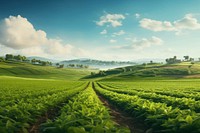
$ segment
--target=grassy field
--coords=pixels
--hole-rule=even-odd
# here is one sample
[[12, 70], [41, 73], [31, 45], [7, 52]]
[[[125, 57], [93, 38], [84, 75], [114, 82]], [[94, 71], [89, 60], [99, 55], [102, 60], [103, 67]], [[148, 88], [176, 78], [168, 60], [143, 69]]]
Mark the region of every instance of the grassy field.
[[28, 78], [47, 79], [58, 79], [75, 80], [79, 80], [80, 78], [90, 74], [91, 71], [93, 71], [95, 70], [81, 69], [64, 68], [60, 69], [55, 67], [49, 66], [42, 66], [34, 65], [26, 63], [16, 62], [10, 62], [8, 63], [4, 62], [0, 62], [0, 76], [4, 76], [21, 77]]

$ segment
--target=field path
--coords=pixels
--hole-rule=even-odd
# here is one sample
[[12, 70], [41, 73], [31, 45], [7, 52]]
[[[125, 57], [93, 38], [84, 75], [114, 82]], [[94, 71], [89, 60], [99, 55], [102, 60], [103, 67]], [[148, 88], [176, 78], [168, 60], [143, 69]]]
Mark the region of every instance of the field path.
[[109, 101], [107, 100], [95, 91], [94, 86], [93, 84], [93, 88], [96, 93], [101, 101], [104, 105], [105, 106], [110, 110], [110, 114], [113, 118], [116, 123], [122, 126], [128, 127], [130, 129], [131, 133], [146, 133], [148, 129], [145, 124], [141, 121], [136, 120], [136, 119], [132, 117], [131, 118], [129, 114], [120, 110], [116, 107], [109, 103]]

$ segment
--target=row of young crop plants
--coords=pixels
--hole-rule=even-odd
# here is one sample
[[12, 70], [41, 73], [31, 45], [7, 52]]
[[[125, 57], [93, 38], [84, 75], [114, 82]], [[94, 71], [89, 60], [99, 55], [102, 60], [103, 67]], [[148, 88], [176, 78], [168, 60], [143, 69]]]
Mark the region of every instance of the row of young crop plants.
[[130, 133], [130, 131], [127, 127], [123, 127], [114, 122], [112, 117], [110, 116], [108, 108], [105, 107], [98, 97], [93, 89], [92, 83], [84, 82], [80, 82], [48, 81], [41, 81], [33, 80], [26, 82], [26, 80], [10, 80], [10, 82], [1, 82], [3, 86], [0, 86], [0, 133], [12, 133], [19, 132], [26, 133], [30, 131], [32, 125], [37, 122], [37, 119], [44, 115], [50, 110], [59, 106], [59, 112], [55, 114], [54, 119], [48, 120], [44, 123], [39, 126], [39, 132], [49, 133], [53, 132], [66, 133], [64, 132], [75, 133], [103, 133], [107, 132], [120, 133]]
[[[130, 114], [130, 115], [139, 119], [143, 119], [146, 124], [150, 127], [153, 132], [186, 133], [190, 132], [191, 133], [195, 133], [200, 132], [200, 122], [199, 105], [199, 101], [194, 99], [189, 98], [189, 99], [185, 98], [179, 99], [181, 98], [176, 98], [169, 96], [156, 94], [151, 92], [153, 91], [148, 92], [138, 91], [130, 88], [130, 86], [127, 88], [121, 86], [117, 86], [111, 83], [107, 83], [101, 82], [103, 83], [94, 83], [94, 87], [97, 92], [98, 93], [108, 100], [108, 101], [122, 110]], [[125, 87], [127, 85], [124, 83]], [[187, 103], [183, 103], [186, 101]], [[184, 102], [180, 101], [183, 100]], [[190, 104], [191, 101], [191, 106]]]
[[[199, 89], [200, 83], [196, 82], [187, 82], [189, 83], [182, 82], [178, 82], [172, 83], [175, 81], [169, 81], [167, 82], [153, 82], [155, 84], [152, 84], [152, 82], [140, 82], [136, 83], [137, 82], [131, 83], [124, 83], [108, 82], [104, 82], [103, 84], [117, 89], [126, 88], [126, 90], [134, 90], [140, 92], [145, 92], [149, 93], [149, 92], [158, 94], [170, 96], [180, 98], [191, 98], [196, 100], [200, 100], [200, 87]], [[197, 86], [198, 86], [198, 88], [194, 88]], [[191, 85], [194, 85], [192, 88]]]
[[41, 125], [40, 132], [49, 133], [53, 133], [57, 132], [62, 133], [130, 133], [130, 131], [128, 128], [120, 126], [113, 121], [109, 113], [109, 111], [102, 103], [94, 91], [91, 82], [88, 87], [84, 90], [78, 94], [76, 95], [61, 109], [60, 114], [55, 120], [50, 120], [45, 123]]
[[194, 80], [154, 80], [156, 81], [152, 80], [135, 81], [133, 82], [104, 82], [104, 84], [114, 85], [115, 86], [128, 88], [141, 89], [148, 91], [148, 90], [150, 91], [161, 90], [165, 89], [165, 91], [179, 92], [183, 92], [190, 93], [200, 92], [200, 86], [199, 80], [192, 79]]
[[183, 110], [184, 109], [189, 109], [195, 111], [196, 113], [200, 113], [200, 101], [195, 99], [182, 97], [182, 98], [171, 96], [166, 95], [158, 94], [154, 92], [145, 92], [139, 91], [132, 89], [123, 89], [115, 88], [101, 84], [100, 85], [101, 87], [106, 89], [109, 90], [119, 93], [131, 95], [136, 95], [142, 98], [147, 99], [154, 102], [159, 102], [167, 104], [168, 106], [172, 106], [174, 108], [178, 107], [179, 108]]
[[83, 82], [61, 82], [51, 81], [53, 82], [45, 81], [30, 81], [26, 82], [26, 80], [18, 81], [16, 83], [14, 79], [12, 82], [1, 82], [0, 91], [0, 131], [1, 133], [5, 133], [10, 132], [8, 133], [23, 132], [28, 132], [28, 129], [32, 123], [36, 122], [37, 118], [39, 117], [50, 109], [55, 107], [59, 104], [64, 103], [70, 98], [74, 95], [81, 91], [85, 89], [88, 84], [89, 83]]

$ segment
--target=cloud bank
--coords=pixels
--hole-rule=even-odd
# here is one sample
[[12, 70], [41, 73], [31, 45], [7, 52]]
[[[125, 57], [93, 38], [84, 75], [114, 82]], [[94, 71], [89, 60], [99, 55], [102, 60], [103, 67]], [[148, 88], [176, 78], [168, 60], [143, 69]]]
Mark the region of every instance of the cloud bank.
[[132, 49], [137, 50], [141, 50], [145, 48], [157, 45], [162, 45], [163, 41], [163, 40], [157, 37], [153, 36], [152, 37], [148, 39], [147, 38], [139, 39], [141, 40], [136, 39], [132, 40], [131, 45], [118, 46], [115, 48], [120, 49], [126, 49], [130, 50]]
[[32, 47], [42, 45], [44, 45], [48, 40], [44, 31], [40, 30], [35, 30], [33, 26], [27, 19], [22, 17], [19, 14], [17, 17], [11, 16], [10, 17], [3, 20], [0, 24], [0, 43], [8, 47], [16, 49], [20, 49]]
[[157, 32], [160, 31], [174, 31], [178, 33], [183, 31], [184, 30], [199, 30], [200, 28], [200, 24], [196, 18], [191, 14], [186, 14], [182, 19], [174, 21], [175, 22], [166, 21], [162, 21], [154, 20], [146, 18], [143, 18], [140, 22], [140, 26], [143, 28], [153, 31]]
[[14, 50], [19, 50], [24, 54], [31, 55], [29, 54], [36, 55], [50, 55], [63, 56], [72, 55], [76, 53], [80, 54], [84, 51], [80, 49], [76, 49], [76, 48], [69, 44], [65, 44], [62, 40], [58, 39], [47, 38], [47, 35], [45, 31], [41, 30], [36, 30], [32, 24], [25, 18], [19, 15], [17, 16], [10, 16], [9, 18], [5, 18], [0, 24], [0, 44], [6, 47], [10, 48]]

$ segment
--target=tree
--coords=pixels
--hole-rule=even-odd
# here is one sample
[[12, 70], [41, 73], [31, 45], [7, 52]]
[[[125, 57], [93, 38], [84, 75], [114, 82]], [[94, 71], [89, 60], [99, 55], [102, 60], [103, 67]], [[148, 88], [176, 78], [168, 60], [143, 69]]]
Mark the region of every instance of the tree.
[[174, 56], [173, 59], [176, 60], [177, 58], [177, 56]]
[[26, 61], [27, 60], [26, 56], [22, 56], [21, 59], [22, 57], [22, 61]]
[[180, 63], [181, 61], [179, 58], [178, 60], [176, 56], [172, 57], [174, 58], [168, 58], [165, 60], [167, 63], [167, 64]]
[[22, 61], [23, 57], [20, 55], [15, 56], [13, 57], [15, 60]]
[[189, 61], [194, 61], [194, 58], [190, 58]]
[[33, 64], [37, 63], [36, 62], [36, 59], [32, 59], [31, 62]]
[[177, 56], [174, 56], [173, 59], [174, 62], [176, 62], [177, 58]]
[[91, 75], [94, 76], [95, 74], [95, 72], [91, 72]]
[[169, 63], [169, 59], [168, 58], [165, 60], [168, 64]]
[[46, 66], [48, 63], [44, 61], [42, 61], [41, 64], [42, 66]]
[[47, 65], [52, 66], [52, 62], [47, 61]]
[[189, 56], [183, 56], [186, 62], [187, 61], [189, 60]]
[[106, 71], [99, 71], [99, 75], [104, 76], [102, 75], [106, 75], [105, 72]]
[[73, 64], [70, 64], [67, 66], [71, 67], [75, 67], [77, 65]]
[[11, 54], [6, 54], [5, 57], [6, 60], [12, 60], [14, 56]]
[[58, 67], [60, 68], [64, 68], [64, 64], [63, 64]]
[[58, 68], [60, 64], [58, 63], [56, 63], [56, 65]]

